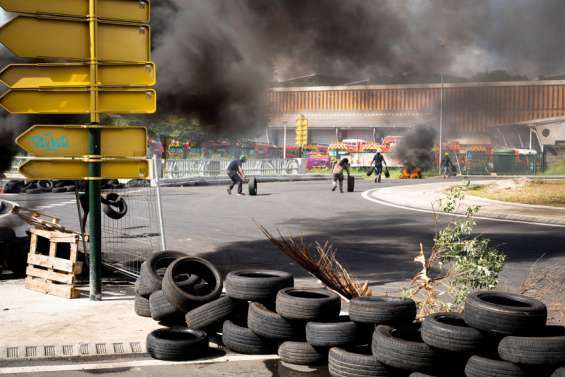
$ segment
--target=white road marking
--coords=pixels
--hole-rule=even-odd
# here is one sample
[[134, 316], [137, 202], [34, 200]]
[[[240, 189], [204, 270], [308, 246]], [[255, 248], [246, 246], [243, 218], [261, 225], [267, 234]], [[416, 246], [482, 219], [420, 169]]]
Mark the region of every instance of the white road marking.
[[10, 367], [0, 368], [0, 375], [11, 374], [29, 374], [47, 372], [77, 371], [82, 370], [98, 370], [122, 368], [161, 366], [184, 365], [207, 364], [225, 362], [261, 361], [278, 359], [278, 355], [226, 355], [221, 357], [183, 362], [178, 362], [162, 361], [153, 359], [147, 360], [137, 360], [120, 362], [102, 363], [79, 363], [60, 365], [48, 365], [17, 367]]
[[[392, 203], [378, 199], [374, 198], [371, 194], [376, 191], [381, 189], [371, 189], [366, 191], [361, 194], [364, 199], [371, 201], [375, 203], [390, 207], [402, 209], [412, 211], [424, 213], [434, 214], [434, 211], [425, 209], [411, 207]], [[565, 225], [548, 223], [537, 222], [533, 222], [522, 220], [505, 219], [499, 218], [480, 216], [474, 216], [475, 219], [491, 221], [513, 223], [529, 225], [552, 227], [565, 228]], [[443, 213], [439, 214], [443, 216], [465, 217], [465, 214], [450, 213], [452, 214]]]
[[50, 209], [54, 208], [61, 207], [71, 204], [75, 204], [76, 202], [76, 200], [70, 200], [68, 201], [62, 202], [46, 205], [36, 207], [36, 209], [41, 210]]

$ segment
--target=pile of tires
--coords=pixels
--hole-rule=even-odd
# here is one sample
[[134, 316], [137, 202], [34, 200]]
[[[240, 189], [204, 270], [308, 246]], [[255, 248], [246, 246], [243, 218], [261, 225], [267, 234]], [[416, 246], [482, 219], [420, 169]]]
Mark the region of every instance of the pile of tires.
[[[5, 193], [12, 193], [19, 194], [17, 193], [36, 194], [49, 192], [53, 193], [74, 192], [76, 182], [67, 180], [41, 180], [35, 181], [11, 180], [4, 184], [3, 191]], [[115, 190], [125, 188], [125, 184], [120, 184], [118, 180], [103, 180], [101, 187], [103, 189]]]

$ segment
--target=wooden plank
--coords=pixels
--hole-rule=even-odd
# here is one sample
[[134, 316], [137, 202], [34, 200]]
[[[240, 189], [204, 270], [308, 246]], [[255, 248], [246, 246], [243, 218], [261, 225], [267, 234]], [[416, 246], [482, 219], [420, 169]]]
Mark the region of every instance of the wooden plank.
[[37, 250], [37, 235], [32, 232], [30, 239], [30, 246], [29, 255], [33, 255], [36, 254]]
[[35, 265], [56, 270], [67, 272], [75, 272], [75, 264], [78, 262], [73, 262], [69, 260], [60, 258], [55, 258], [38, 254], [28, 254], [28, 264]]
[[28, 265], [26, 272], [27, 276], [31, 276], [67, 284], [74, 284], [74, 275], [71, 273], [67, 273], [55, 272], [51, 270], [45, 270]]
[[61, 297], [69, 299], [80, 298], [80, 293], [78, 289], [71, 285], [56, 284], [51, 282], [36, 278], [30, 277], [28, 276], [25, 280], [25, 288], [43, 293]]
[[67, 233], [56, 231], [51, 231], [34, 228], [31, 228], [30, 231], [31, 233], [48, 239], [53, 242], [64, 243], [74, 243], [78, 242], [78, 235], [73, 233]]
[[82, 271], [83, 266], [83, 262], [76, 262], [75, 264], [73, 274], [74, 272], [75, 276], [80, 274]]

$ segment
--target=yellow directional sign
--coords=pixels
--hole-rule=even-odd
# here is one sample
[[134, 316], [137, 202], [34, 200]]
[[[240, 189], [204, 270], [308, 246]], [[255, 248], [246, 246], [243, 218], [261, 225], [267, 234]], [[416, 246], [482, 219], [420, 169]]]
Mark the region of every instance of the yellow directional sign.
[[[14, 64], [6, 66], [0, 73], [0, 82], [12, 89], [29, 89], [45, 87], [84, 87], [90, 85], [90, 64], [76, 63], [60, 64]], [[121, 64], [99, 65], [98, 78], [100, 86], [123, 86], [142, 87], [156, 85], [156, 71], [154, 63], [134, 63], [132, 64]]]
[[[89, 23], [84, 21], [52, 18], [38, 18], [26, 16], [18, 16], [4, 25], [0, 30], [0, 42], [16, 55], [29, 58], [52, 58], [86, 60], [90, 59], [90, 44]], [[150, 34], [149, 25], [115, 24], [99, 22], [98, 26], [97, 43], [98, 60], [114, 62], [138, 62], [143, 63], [151, 61]]]
[[[84, 17], [88, 17], [89, 7], [89, 0], [0, 0], [0, 7], [9, 12], [55, 15], [61, 16]], [[102, 19], [144, 23], [148, 23], [150, 18], [150, 8], [149, 1], [145, 0], [97, 0], [97, 16]]]
[[149, 177], [149, 165], [148, 160], [138, 159], [130, 159], [102, 160], [98, 161], [101, 167], [101, 173], [100, 177], [89, 177], [88, 168], [89, 160], [75, 159], [31, 159], [22, 164], [19, 168], [22, 175], [29, 179], [36, 180], [58, 179], [63, 180], [115, 179], [144, 179]]
[[16, 143], [28, 153], [38, 157], [80, 157], [89, 155], [88, 145], [89, 139], [89, 128], [99, 128], [101, 135], [101, 156], [106, 157], [128, 157], [145, 158], [147, 151], [147, 132], [145, 127], [121, 126], [64, 125], [60, 126], [52, 125], [34, 125], [16, 138]]
[[[8, 90], [0, 99], [0, 106], [10, 113], [19, 114], [90, 114], [90, 93], [88, 89], [35, 90]], [[123, 114], [132, 113], [154, 113], [156, 109], [156, 92], [151, 89], [145, 89], [115, 90], [107, 89], [99, 91], [98, 113], [107, 113]]]

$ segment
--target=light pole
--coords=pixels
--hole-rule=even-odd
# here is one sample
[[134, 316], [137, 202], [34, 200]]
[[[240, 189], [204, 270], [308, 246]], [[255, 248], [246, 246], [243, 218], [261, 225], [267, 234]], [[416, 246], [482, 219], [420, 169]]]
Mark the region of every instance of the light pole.
[[285, 119], [283, 122], [283, 159], [286, 160], [287, 148], [287, 122]]
[[441, 175], [442, 172], [441, 165], [443, 151], [442, 147], [443, 133], [443, 108], [444, 86], [444, 78], [443, 73], [439, 76], [441, 76], [440, 99], [440, 108], [439, 131], [439, 153], [438, 164], [439, 174]]

